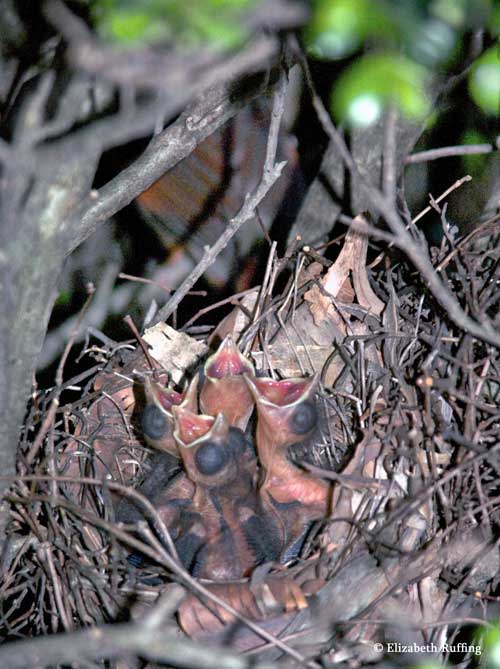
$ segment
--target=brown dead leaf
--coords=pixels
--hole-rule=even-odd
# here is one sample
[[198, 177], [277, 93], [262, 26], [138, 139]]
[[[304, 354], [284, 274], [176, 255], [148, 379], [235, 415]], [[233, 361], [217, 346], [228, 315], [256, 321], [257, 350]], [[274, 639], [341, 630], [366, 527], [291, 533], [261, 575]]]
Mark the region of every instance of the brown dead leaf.
[[321, 292], [319, 286], [315, 285], [305, 293], [304, 298], [309, 304], [310, 311], [315, 325], [319, 326], [327, 319], [334, 321], [338, 324], [338, 315], [335, 310], [329, 297]]
[[184, 333], [175, 330], [163, 322], [160, 322], [145, 331], [143, 338], [151, 348], [150, 352], [152, 357], [161, 364], [163, 368], [169, 370], [172, 381], [177, 384], [183, 380], [186, 370], [196, 365], [209, 350], [207, 346]]
[[[357, 232], [354, 228], [350, 228], [346, 235], [343, 248], [336, 261], [320, 281], [323, 291], [316, 285], [304, 295], [305, 300], [309, 302], [311, 311], [316, 325], [320, 324], [327, 318], [333, 319], [339, 326], [342, 319], [328, 297], [328, 294], [343, 301], [354, 301], [354, 296], [362, 307], [373, 314], [378, 315], [383, 311], [385, 305], [374, 292], [369, 282], [366, 266], [366, 260], [368, 241], [366, 235]], [[367, 223], [361, 214], [354, 219], [357, 223]]]

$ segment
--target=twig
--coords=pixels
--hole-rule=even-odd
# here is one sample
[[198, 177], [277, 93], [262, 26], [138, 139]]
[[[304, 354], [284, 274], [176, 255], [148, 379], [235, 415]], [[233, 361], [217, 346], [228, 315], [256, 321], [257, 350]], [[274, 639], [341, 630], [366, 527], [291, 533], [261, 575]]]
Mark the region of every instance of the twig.
[[262, 77], [259, 83], [251, 90], [246, 89], [238, 95], [234, 94], [235, 81], [207, 89], [195, 102], [188, 106], [183, 114], [163, 132], [154, 137], [145, 151], [136, 161], [100, 189], [92, 191], [92, 197], [87, 197], [63, 224], [73, 232], [69, 245], [68, 254], [92, 234], [98, 227], [148, 188], [166, 172], [186, 157], [205, 139], [231, 118], [252, 99], [264, 91], [267, 86], [267, 77]]
[[252, 194], [247, 194], [243, 206], [235, 217], [231, 219], [226, 228], [215, 244], [210, 248], [206, 248], [203, 257], [184, 281], [173, 296], [157, 313], [156, 319], [166, 321], [176, 309], [185, 296], [222, 251], [244, 223], [253, 218], [257, 207], [280, 176], [286, 162], [275, 163], [275, 159], [279, 135], [280, 122], [284, 111], [284, 106], [286, 86], [286, 75], [282, 73], [276, 85], [263, 173], [259, 184]]
[[243, 297], [255, 291], [255, 287], [253, 287], [234, 294], [227, 298], [221, 300], [215, 303], [209, 305], [201, 309], [182, 326], [182, 331], [185, 331], [195, 322], [202, 316], [209, 312], [227, 304], [231, 304], [234, 306], [239, 306], [239, 298]]
[[[153, 286], [158, 288], [163, 291], [169, 294], [172, 292], [172, 289], [167, 287], [162, 283], [148, 278], [131, 275], [126, 273], [121, 272], [118, 274], [118, 278]], [[201, 290], [199, 291], [191, 291], [189, 294], [193, 296], [198, 296], [207, 297], [207, 291]]]
[[[164, 550], [160, 544], [156, 544], [156, 552], [142, 542], [124, 532], [120, 527], [88, 512], [84, 509], [76, 507], [64, 498], [55, 498], [42, 495], [31, 495], [31, 501], [45, 502], [51, 505], [68, 509], [77, 514], [88, 523], [104, 529], [112, 533], [130, 546], [166, 567], [174, 573], [193, 590], [209, 599], [243, 623], [258, 635], [301, 663], [306, 663], [306, 658], [266, 630], [259, 624], [250, 619], [201, 584], [180, 565], [168, 530], [152, 505], [145, 497], [132, 488], [110, 481], [103, 481], [82, 477], [78, 478], [66, 476], [33, 476], [29, 475], [16, 477], [17, 481], [43, 480], [56, 481], [78, 482], [96, 486], [106, 486], [136, 499], [146, 507], [167, 540], [174, 557]], [[319, 665], [313, 661], [306, 664], [312, 669], [319, 669]], [[13, 478], [0, 476], [0, 480], [10, 480]], [[21, 501], [11, 495], [9, 499], [13, 501]]]
[[495, 150], [494, 146], [490, 144], [478, 144], [476, 145], [462, 145], [445, 147], [418, 152], [410, 155], [405, 158], [405, 164], [411, 164], [430, 161], [453, 156], [472, 155], [487, 154]]
[[131, 316], [128, 314], [122, 319], [128, 326], [131, 330], [136, 338], [141, 348], [150, 367], [151, 371], [155, 372], [157, 370], [157, 366], [154, 361], [143, 338], [141, 337], [139, 332]]
[[63, 374], [65, 365], [68, 357], [82, 324], [84, 317], [93, 298], [95, 292], [95, 288], [91, 283], [87, 287], [88, 296], [86, 301], [81, 310], [80, 314], [66, 345], [58, 365], [55, 377], [55, 382], [57, 387], [61, 387], [63, 383]]
[[[347, 224], [377, 240], [386, 241], [389, 249], [396, 245], [397, 247], [397, 240], [393, 234], [382, 231], [375, 227], [364, 223], [359, 223], [352, 218]], [[431, 210], [449, 194], [464, 183], [470, 181], [471, 177], [467, 175], [456, 182], [436, 199], [429, 194], [432, 204], [427, 207], [423, 210], [405, 226], [407, 230]], [[371, 268], [375, 267], [385, 255], [385, 251], [380, 253], [368, 266]], [[438, 267], [435, 271], [439, 271]]]
[[56, 393], [51, 402], [51, 404], [35, 440], [26, 457], [26, 462], [29, 466], [35, 457], [48, 431], [53, 423], [59, 404], [59, 396], [63, 389], [63, 377], [64, 367], [71, 349], [75, 342], [84, 317], [90, 304], [95, 291], [93, 285], [89, 290], [89, 294], [85, 303], [80, 312], [57, 367], [55, 378]]
[[[343, 138], [333, 123], [331, 118], [315, 90], [307, 62], [303, 54], [300, 54], [300, 61], [311, 93], [313, 105], [324, 130], [339, 153], [344, 163], [351, 173], [363, 187], [372, 206], [386, 221], [395, 236], [395, 245], [402, 250], [413, 264], [425, 278], [429, 289], [442, 308], [447, 312], [450, 319], [459, 327], [480, 339], [500, 347], [500, 333], [488, 322], [480, 323], [468, 316], [435, 271], [426, 249], [422, 244], [415, 241], [407, 230], [404, 223], [394, 205], [377, 189], [372, 186], [361, 174]], [[470, 180], [470, 176], [463, 179]]]
[[436, 271], [442, 271], [459, 251], [473, 238], [478, 235], [487, 231], [493, 231], [494, 227], [499, 227], [498, 222], [500, 219], [500, 214], [498, 214], [473, 230], [461, 240], [439, 264], [436, 268]]
[[[434, 200], [435, 203], [439, 203], [444, 199], [452, 192], [463, 185], [463, 184], [472, 180], [471, 175], [467, 175], [458, 180], [443, 193], [439, 197]], [[412, 223], [414, 224], [420, 220], [424, 216], [431, 211], [433, 207], [430, 204], [412, 219]]]
[[[111, 260], [106, 266], [97, 286], [92, 303], [86, 313], [85, 323], [96, 327], [100, 327], [113, 310], [112, 297], [119, 265]], [[78, 314], [68, 318], [48, 334], [37, 362], [38, 370], [50, 365], [57, 357], [64, 348], [78, 322]], [[73, 343], [81, 342], [85, 337], [85, 331], [78, 333]]]

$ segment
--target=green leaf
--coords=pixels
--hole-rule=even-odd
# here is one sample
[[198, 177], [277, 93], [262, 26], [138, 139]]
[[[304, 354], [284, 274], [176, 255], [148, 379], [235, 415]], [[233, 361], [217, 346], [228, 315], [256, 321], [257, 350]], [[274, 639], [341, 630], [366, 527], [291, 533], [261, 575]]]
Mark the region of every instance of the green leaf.
[[492, 0], [433, 0], [430, 6], [430, 13], [458, 30], [474, 30], [483, 27], [489, 20], [492, 9]]
[[383, 36], [388, 37], [395, 28], [390, 19], [373, 0], [316, 0], [313, 6], [313, 14], [305, 32], [305, 41], [309, 53], [317, 58], [332, 59], [342, 58], [355, 52], [368, 36]]
[[71, 300], [71, 295], [70, 291], [61, 291], [58, 296], [56, 300], [55, 305], [58, 307], [64, 307], [70, 304]]
[[457, 33], [447, 22], [432, 18], [428, 18], [415, 24], [409, 32], [407, 38], [408, 43], [407, 50], [413, 59], [427, 66], [434, 67], [447, 61], [453, 52], [457, 42]]
[[221, 50], [233, 49], [242, 45], [248, 34], [243, 17], [242, 12], [259, 4], [259, 0], [102, 0], [94, 2], [92, 10], [97, 29], [103, 37], [117, 43], [140, 43], [152, 44], [160, 42], [174, 42], [179, 49], [189, 49], [209, 47]]
[[481, 664], [488, 667], [490, 669], [500, 668], [500, 629], [498, 621], [489, 629], [480, 628], [476, 633], [475, 644], [482, 646], [483, 651]]
[[131, 10], [122, 9], [118, 10], [114, 10], [104, 17], [100, 25], [102, 34], [113, 41], [124, 43], [142, 42], [143, 41], [152, 42], [165, 36], [165, 27], [157, 23], [151, 14], [140, 10]]
[[498, 116], [500, 112], [500, 60], [499, 45], [497, 41], [497, 44], [486, 51], [476, 60], [469, 75], [468, 81], [469, 93], [474, 101], [485, 113]]
[[[185, 32], [194, 46], [207, 43], [223, 50], [240, 47], [246, 36], [245, 28], [237, 23], [234, 19], [233, 12], [228, 10], [227, 7], [221, 6], [217, 8], [221, 13], [208, 12], [203, 6], [199, 11], [191, 11], [189, 19], [189, 25], [186, 21], [186, 29], [188, 24], [190, 29]], [[223, 5], [220, 2], [214, 4]]]
[[494, 37], [500, 37], [500, 5], [498, 4], [493, 8], [489, 24], [489, 28], [491, 32]]
[[331, 110], [337, 120], [345, 120], [352, 126], [366, 126], [376, 122], [387, 105], [395, 104], [405, 116], [416, 121], [422, 121], [430, 112], [430, 104], [426, 93], [427, 71], [424, 67], [398, 54], [381, 53], [367, 55], [359, 58], [343, 72], [333, 88], [331, 96]]
[[[480, 177], [484, 170], [487, 164], [487, 154], [462, 155], [462, 160], [465, 172], [476, 178]], [[462, 136], [461, 141], [462, 145], [471, 145], [484, 144], [489, 142], [488, 138], [476, 130], [471, 129], [466, 131]]]

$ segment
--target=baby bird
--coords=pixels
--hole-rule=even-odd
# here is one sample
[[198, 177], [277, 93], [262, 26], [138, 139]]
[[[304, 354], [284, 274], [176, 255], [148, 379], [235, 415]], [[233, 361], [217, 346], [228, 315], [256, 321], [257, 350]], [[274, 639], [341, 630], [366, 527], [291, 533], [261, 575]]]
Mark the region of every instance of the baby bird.
[[180, 457], [179, 450], [173, 435], [174, 423], [172, 407], [177, 406], [182, 406], [196, 412], [198, 407], [197, 396], [198, 376], [194, 376], [185, 392], [179, 393], [171, 388], [165, 387], [146, 376], [144, 384], [144, 389], [146, 404], [142, 413], [141, 420], [143, 434], [147, 443], [155, 449], [166, 452], [178, 458]]
[[[251, 473], [246, 466], [245, 452], [252, 447], [241, 430], [230, 425], [224, 414], [219, 413], [216, 418], [206, 415], [197, 415], [181, 407], [175, 407], [173, 411], [176, 423], [175, 436], [187, 476], [195, 484], [195, 491], [189, 511], [191, 515], [188, 529], [176, 544], [179, 556], [194, 575], [215, 580], [240, 578], [248, 574], [259, 562], [277, 559], [281, 549], [277, 530], [273, 525], [265, 523]], [[220, 559], [230, 555], [231, 560]]]
[[244, 376], [257, 408], [257, 419], [256, 442], [259, 459], [264, 469], [264, 478], [259, 490], [266, 510], [271, 511], [280, 519], [284, 533], [283, 542], [287, 547], [303, 538], [311, 521], [326, 517], [329, 510], [330, 492], [330, 485], [316, 478], [293, 463], [288, 456], [288, 448], [293, 444], [306, 441], [315, 434], [318, 424], [318, 415], [315, 398], [318, 382], [318, 375], [310, 378], [277, 380], [270, 378], [255, 378]]
[[223, 340], [216, 353], [207, 359], [204, 368], [204, 382], [200, 394], [200, 405], [202, 412], [214, 416], [220, 413], [224, 415], [230, 426], [245, 430], [254, 406], [253, 398], [244, 379], [244, 375], [254, 376], [254, 367], [238, 350], [231, 336], [227, 335]]

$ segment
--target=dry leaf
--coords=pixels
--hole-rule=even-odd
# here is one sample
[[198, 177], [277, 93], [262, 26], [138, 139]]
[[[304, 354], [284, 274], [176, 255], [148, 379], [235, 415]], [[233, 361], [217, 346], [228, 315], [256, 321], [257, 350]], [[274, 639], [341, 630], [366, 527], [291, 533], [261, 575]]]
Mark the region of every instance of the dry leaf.
[[178, 332], [163, 322], [160, 322], [145, 331], [143, 338], [151, 348], [150, 352], [152, 357], [160, 363], [163, 367], [169, 371], [172, 381], [177, 384], [183, 380], [186, 370], [194, 367], [209, 350], [205, 344], [196, 340], [184, 333]]
[[[336, 298], [353, 301], [354, 295], [361, 307], [378, 316], [383, 310], [385, 305], [376, 295], [370, 285], [366, 268], [366, 258], [368, 241], [366, 236], [350, 228], [346, 235], [343, 248], [336, 261], [320, 281], [324, 292], [316, 285], [304, 295], [306, 301], [310, 302], [310, 308], [316, 325], [320, 324], [327, 318], [333, 319], [339, 326], [342, 320], [328, 297], [328, 294]], [[353, 220], [359, 223], [364, 223], [365, 219], [360, 215]], [[352, 283], [349, 281], [352, 276]]]

